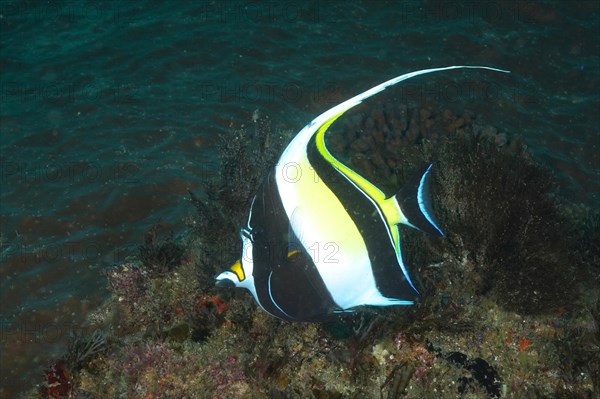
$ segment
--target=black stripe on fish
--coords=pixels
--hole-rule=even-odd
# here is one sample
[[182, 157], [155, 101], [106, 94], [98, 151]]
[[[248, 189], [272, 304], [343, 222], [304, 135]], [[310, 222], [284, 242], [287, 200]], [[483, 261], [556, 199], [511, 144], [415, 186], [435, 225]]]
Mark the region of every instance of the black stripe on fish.
[[316, 145], [316, 134], [310, 140], [307, 146], [307, 155], [310, 163], [316, 173], [336, 196], [344, 207], [358, 229], [365, 243], [370, 261], [377, 288], [382, 295], [388, 298], [407, 300], [413, 300], [417, 294], [405, 277], [398, 262], [386, 225], [379, 217], [372, 217], [373, 211], [378, 212], [373, 202], [368, 198], [330, 164], [320, 153]]
[[[258, 190], [250, 222], [252, 227], [253, 247], [253, 273], [256, 292], [261, 306], [268, 312], [277, 317], [286, 320], [319, 321], [325, 320], [337, 307], [311, 258], [307, 255], [304, 248], [298, 248], [298, 239], [293, 235], [288, 217], [283, 206], [272, 171]], [[295, 250], [290, 253], [290, 243], [294, 243]]]

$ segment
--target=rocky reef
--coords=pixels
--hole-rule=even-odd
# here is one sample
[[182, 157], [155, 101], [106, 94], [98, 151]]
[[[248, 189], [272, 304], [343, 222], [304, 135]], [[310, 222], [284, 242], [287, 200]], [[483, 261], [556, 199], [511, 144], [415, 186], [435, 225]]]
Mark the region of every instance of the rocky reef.
[[88, 336], [77, 335], [62, 358], [53, 360], [29, 398], [386, 398], [592, 398], [600, 396], [600, 265], [598, 212], [558, 196], [556, 178], [530, 155], [524, 141], [513, 132], [503, 132], [487, 125], [472, 113], [413, 106], [384, 104], [346, 117], [332, 127], [329, 144], [335, 154], [392, 195], [422, 164], [431, 160], [435, 211], [447, 237], [434, 239], [412, 229], [401, 229], [406, 260], [423, 296], [415, 306], [365, 310], [326, 324], [280, 322], [257, 307], [248, 292], [216, 289], [212, 277], [239, 257], [239, 232], [253, 191], [293, 134], [272, 130], [268, 118], [257, 118], [253, 129], [233, 132], [220, 143], [222, 165], [220, 177], [207, 183], [205, 194], [191, 193], [191, 204], [198, 210], [188, 232], [177, 237], [154, 228], [143, 241], [138, 258], [106, 271], [110, 300], [89, 316]]

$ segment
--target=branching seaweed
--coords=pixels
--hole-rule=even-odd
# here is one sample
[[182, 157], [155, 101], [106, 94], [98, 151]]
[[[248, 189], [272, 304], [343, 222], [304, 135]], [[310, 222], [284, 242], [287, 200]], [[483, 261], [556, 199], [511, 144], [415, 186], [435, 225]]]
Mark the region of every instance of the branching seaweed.
[[573, 261], [569, 257], [573, 247], [573, 239], [568, 234], [567, 224], [560, 212], [558, 203], [552, 193], [557, 183], [548, 171], [531, 160], [524, 159], [511, 152], [500, 150], [495, 143], [485, 138], [469, 135], [461, 138], [447, 140], [435, 150], [435, 158], [439, 159], [437, 171], [437, 185], [443, 222], [448, 232], [447, 239], [450, 244], [466, 249], [481, 270], [484, 293], [488, 288], [496, 295], [500, 304], [522, 313], [547, 312], [565, 304], [564, 298], [574, 298], [576, 294]]
[[79, 370], [90, 360], [95, 356], [105, 350], [106, 346], [106, 342], [104, 334], [101, 331], [97, 330], [90, 335], [86, 335], [82, 333], [74, 332], [70, 331], [70, 338], [65, 359], [69, 368], [73, 370]]
[[181, 264], [185, 251], [184, 247], [173, 241], [173, 233], [171, 232], [163, 236], [160, 235], [158, 226], [154, 226], [146, 233], [143, 245], [139, 247], [139, 257], [143, 265], [151, 271], [160, 274], [165, 274]]
[[191, 201], [198, 212], [193, 224], [193, 231], [201, 242], [212, 243], [203, 247], [206, 252], [202, 268], [210, 275], [227, 266], [227, 262], [233, 261], [237, 255], [235, 249], [239, 248], [238, 232], [244, 221], [251, 198], [269, 169], [274, 165], [276, 160], [289, 138], [287, 133], [273, 133], [269, 118], [257, 118], [253, 131], [243, 129], [234, 131], [226, 136], [219, 136], [219, 155], [221, 166], [221, 171], [217, 179], [204, 182], [204, 198], [190, 191]]

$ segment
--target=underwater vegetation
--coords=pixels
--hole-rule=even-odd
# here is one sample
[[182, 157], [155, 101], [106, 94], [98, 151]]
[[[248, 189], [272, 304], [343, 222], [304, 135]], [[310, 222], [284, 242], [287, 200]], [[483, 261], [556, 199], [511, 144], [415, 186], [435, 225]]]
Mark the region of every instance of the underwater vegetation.
[[249, 201], [265, 173], [292, 136], [292, 132], [273, 132], [267, 118], [256, 119], [253, 129], [234, 132], [219, 143], [222, 162], [221, 177], [207, 183], [205, 193], [190, 195], [198, 215], [190, 222], [191, 233], [182, 239], [153, 233], [145, 238], [139, 257], [107, 271], [107, 285], [112, 297], [89, 317], [89, 329], [102, 331], [102, 339], [81, 338], [69, 347], [68, 353], [45, 370], [41, 384], [27, 397], [150, 398], [408, 398], [596, 398], [600, 392], [600, 284], [598, 212], [568, 201], [559, 195], [557, 179], [528, 153], [525, 142], [512, 132], [500, 132], [470, 112], [439, 109], [435, 104], [425, 106], [381, 104], [349, 116], [333, 126], [330, 143], [333, 152], [391, 194], [424, 162], [433, 160], [432, 177], [435, 213], [447, 237], [430, 237], [408, 229], [401, 229], [406, 262], [422, 296], [414, 306], [382, 309], [367, 309], [330, 323], [289, 323], [276, 320], [258, 307], [247, 292], [214, 288], [214, 275], [239, 257], [239, 228], [244, 224]]
[[[536, 313], [554, 310], [561, 306], [569, 306], [575, 302], [574, 292], [577, 264], [570, 254], [575, 245], [563, 227], [568, 225], [553, 194], [557, 184], [550, 173], [532, 161], [512, 152], [499, 150], [494, 141], [477, 139], [472, 135], [462, 139], [460, 153], [457, 142], [447, 142], [438, 147], [434, 156], [440, 156], [439, 187], [445, 216], [450, 232], [447, 245], [460, 245], [469, 253], [468, 258], [482, 268], [482, 281], [478, 291], [482, 293], [491, 290], [499, 305], [520, 313]], [[486, 209], [481, 208], [481, 204], [486, 204]]]
[[172, 270], [177, 266], [181, 264], [185, 249], [180, 245], [173, 241], [173, 232], [161, 235], [159, 226], [153, 226], [146, 234], [144, 238], [144, 244], [139, 247], [139, 258], [143, 266], [155, 273], [166, 273]]
[[44, 371], [45, 382], [39, 388], [39, 395], [43, 398], [93, 398], [93, 395], [86, 391], [77, 387], [76, 382], [74, 378], [80, 370], [86, 366], [91, 360], [105, 350], [106, 342], [102, 333], [97, 330], [87, 336], [82, 331], [74, 332], [70, 332], [70, 337], [66, 354], [62, 357], [51, 363]]

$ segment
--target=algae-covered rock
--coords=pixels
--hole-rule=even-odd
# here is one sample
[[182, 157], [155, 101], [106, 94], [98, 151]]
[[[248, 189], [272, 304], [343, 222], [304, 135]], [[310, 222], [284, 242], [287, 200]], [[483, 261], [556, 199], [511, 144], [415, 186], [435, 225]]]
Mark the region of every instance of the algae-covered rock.
[[[250, 131], [237, 131], [221, 143], [222, 175], [208, 184], [206, 193], [192, 195], [192, 203], [198, 212], [185, 239], [145, 242], [153, 247], [143, 253], [161, 253], [161, 242], [183, 248], [183, 252], [162, 249], [167, 255], [117, 266], [107, 273], [112, 298], [90, 317], [90, 325], [105, 332], [107, 346], [67, 376], [55, 367], [53, 371], [70, 392], [97, 398], [408, 398], [491, 398], [593, 397], [600, 391], [599, 321], [598, 216], [584, 207], [569, 203], [556, 194], [556, 179], [529, 154], [521, 138], [486, 125], [471, 113], [384, 104], [373, 110], [352, 114], [332, 127], [330, 143], [335, 154], [392, 195], [423, 162], [432, 161], [434, 208], [447, 237], [431, 238], [411, 229], [401, 229], [404, 258], [422, 294], [416, 306], [363, 310], [328, 324], [288, 323], [272, 318], [257, 306], [249, 294], [240, 290], [217, 290], [212, 276], [239, 257], [239, 227], [243, 224], [250, 197], [291, 136], [291, 132], [273, 132], [267, 119], [258, 118]], [[37, 390], [30, 397], [50, 397]], [[54, 382], [46, 375], [45, 387]]]

